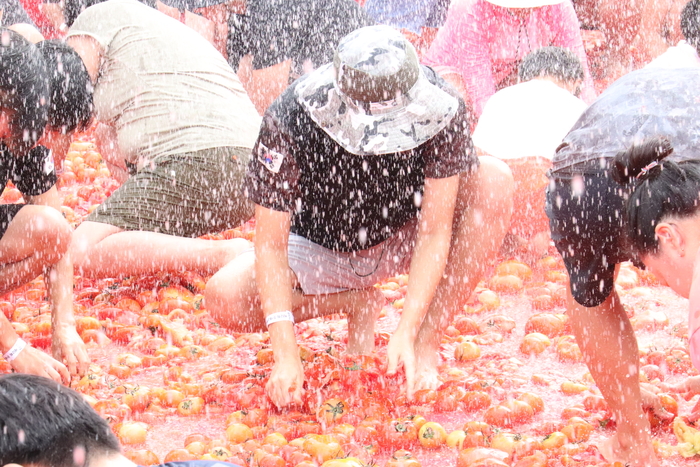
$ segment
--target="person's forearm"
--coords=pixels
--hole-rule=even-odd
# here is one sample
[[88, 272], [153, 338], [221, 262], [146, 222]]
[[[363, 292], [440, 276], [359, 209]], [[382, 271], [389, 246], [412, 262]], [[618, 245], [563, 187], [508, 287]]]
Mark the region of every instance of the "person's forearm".
[[397, 329], [407, 332], [414, 336], [416, 335], [434, 295], [436, 289], [443, 275], [450, 247], [451, 235], [451, 229], [428, 234], [418, 241], [412, 257], [409, 273], [409, 282], [401, 319]]
[[13, 346], [19, 337], [11, 323], [4, 314], [5, 313], [0, 313], [0, 353], [4, 354], [10, 350]]
[[52, 324], [54, 328], [58, 326], [66, 326], [75, 327], [75, 319], [73, 313], [72, 301], [73, 295], [73, 268], [70, 256], [67, 252], [63, 258], [51, 267], [45, 274], [46, 281], [52, 308]]
[[[283, 248], [276, 248], [268, 247], [256, 248], [256, 272], [257, 284], [263, 312], [266, 317], [274, 313], [285, 311], [292, 311], [292, 280], [287, 257], [286, 244]], [[268, 328], [275, 361], [279, 362], [283, 358], [298, 354], [293, 324], [291, 321], [277, 321]]]

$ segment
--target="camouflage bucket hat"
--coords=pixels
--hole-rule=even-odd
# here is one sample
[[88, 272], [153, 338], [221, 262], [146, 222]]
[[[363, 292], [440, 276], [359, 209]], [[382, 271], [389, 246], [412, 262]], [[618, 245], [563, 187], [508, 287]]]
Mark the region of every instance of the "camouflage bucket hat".
[[298, 100], [312, 118], [329, 136], [347, 151], [360, 155], [378, 155], [405, 151], [413, 149], [431, 138], [448, 125], [456, 113], [459, 105], [458, 99], [432, 84], [426, 77], [420, 65], [414, 48], [399, 32], [388, 26], [371, 26], [356, 30], [343, 38], [336, 51], [334, 62], [323, 66], [308, 75], [299, 82], [295, 91]]

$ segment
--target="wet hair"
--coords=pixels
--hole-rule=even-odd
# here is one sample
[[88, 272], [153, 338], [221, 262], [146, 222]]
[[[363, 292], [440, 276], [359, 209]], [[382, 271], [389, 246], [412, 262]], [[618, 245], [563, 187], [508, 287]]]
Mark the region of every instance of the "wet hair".
[[695, 47], [696, 49], [700, 49], [700, 0], [690, 0], [684, 7], [681, 13], [680, 24], [682, 33], [688, 43]]
[[613, 177], [621, 184], [630, 186], [632, 190], [627, 201], [626, 215], [627, 219], [627, 233], [633, 248], [643, 256], [657, 252], [659, 246], [654, 228], [667, 217], [685, 218], [694, 216], [700, 207], [700, 160], [690, 160], [678, 163], [666, 159], [674, 150], [669, 141], [663, 138], [654, 138], [620, 152], [615, 156], [612, 173]]
[[565, 82], [573, 82], [584, 79], [584, 73], [582, 64], [578, 56], [571, 51], [567, 49], [559, 47], [550, 46], [540, 48], [531, 52], [524, 58], [519, 66], [518, 73], [521, 82], [525, 82], [539, 77], [548, 76], [553, 77]]
[[93, 108], [93, 87], [84, 63], [78, 54], [69, 45], [57, 40], [47, 40], [36, 44], [44, 58], [50, 78], [51, 88], [51, 94], [48, 125], [53, 129], [68, 133], [77, 130], [82, 131], [86, 129], [91, 121]]
[[[78, 16], [86, 9], [94, 5], [104, 2], [105, 0], [65, 0], [63, 12], [65, 24], [69, 27], [71, 27]], [[152, 8], [156, 8], [156, 0], [139, 0], [140, 2]]]
[[22, 465], [32, 464], [49, 467], [74, 467], [87, 466], [91, 460], [99, 456], [111, 456], [120, 452], [119, 443], [105, 420], [95, 412], [79, 393], [47, 378], [24, 374], [8, 374], [0, 376], [0, 465], [15, 463]]
[[10, 114], [10, 126], [13, 142], [13, 148], [23, 152], [27, 151], [33, 147], [42, 135], [48, 118], [49, 84], [45, 63], [41, 54], [36, 47], [14, 31], [4, 28], [0, 28], [0, 108]]

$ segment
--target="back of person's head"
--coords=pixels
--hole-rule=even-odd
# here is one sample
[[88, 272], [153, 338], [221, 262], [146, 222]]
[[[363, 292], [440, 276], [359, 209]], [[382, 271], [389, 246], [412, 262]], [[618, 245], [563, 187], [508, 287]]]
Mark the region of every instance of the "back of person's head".
[[[64, 0], [64, 9], [63, 7], [64, 21], [67, 27], [71, 27], [79, 15], [86, 9], [92, 6], [108, 0]], [[152, 8], [156, 8], [156, 0], [138, 0], [142, 3]]]
[[614, 179], [624, 185], [629, 185], [632, 189], [627, 204], [628, 235], [633, 248], [643, 256], [657, 252], [658, 246], [655, 227], [666, 218], [685, 218], [695, 216], [700, 206], [700, 160], [691, 160], [678, 163], [665, 159], [673, 152], [673, 148], [668, 140], [661, 138], [654, 138], [620, 152], [615, 156], [612, 174]]
[[547, 77], [555, 78], [560, 81], [573, 83], [584, 79], [584, 74], [583, 67], [580, 60], [576, 54], [565, 48], [551, 46], [540, 48], [531, 52], [524, 58], [519, 66], [518, 72], [520, 81], [525, 82], [536, 78]]
[[682, 33], [688, 43], [695, 47], [696, 49], [700, 49], [700, 0], [690, 0], [685, 6], [682, 11], [681, 14], [680, 24]]
[[24, 374], [8, 374], [0, 376], [0, 466], [12, 463], [42, 467], [73, 467], [88, 466], [92, 460], [103, 456], [107, 457], [120, 453], [119, 443], [105, 420], [100, 417], [83, 398], [80, 394], [47, 378]]
[[92, 95], [93, 87], [85, 65], [79, 55], [69, 45], [57, 40], [47, 40], [36, 44], [44, 58], [50, 79], [51, 85], [51, 94], [48, 124], [51, 129], [68, 133], [77, 130], [81, 131], [87, 128], [92, 118], [93, 102]]
[[8, 29], [0, 28], [0, 110], [7, 113], [10, 117], [9, 122], [12, 142], [7, 142], [9, 147], [13, 150], [21, 153], [31, 149], [42, 135], [47, 122], [49, 95], [49, 83], [44, 60], [37, 48], [20, 35]]

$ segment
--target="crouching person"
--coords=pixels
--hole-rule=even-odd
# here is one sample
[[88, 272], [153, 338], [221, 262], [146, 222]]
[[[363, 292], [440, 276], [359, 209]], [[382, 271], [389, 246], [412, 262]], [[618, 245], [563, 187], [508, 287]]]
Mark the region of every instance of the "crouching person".
[[249, 197], [256, 203], [256, 249], [243, 254], [211, 278], [206, 289], [207, 308], [224, 324], [243, 333], [269, 329], [275, 361], [266, 391], [278, 407], [301, 401], [304, 374], [294, 334], [293, 323], [342, 311], [348, 316], [348, 353], [367, 354], [374, 349], [374, 325], [384, 300], [373, 284], [399, 273], [411, 273], [403, 313], [387, 349], [389, 374], [403, 364], [409, 397], [416, 389], [437, 386], [438, 352], [443, 328], [448, 324], [451, 312], [465, 301], [492, 255], [498, 250], [510, 220], [513, 185], [512, 175], [505, 164], [489, 156], [478, 160], [473, 151], [465, 105], [454, 90], [428, 68], [420, 66], [414, 48], [400, 33], [387, 26], [371, 26], [355, 31], [341, 40], [332, 62], [299, 79], [267, 110], [250, 165], [246, 185]]
[[[19, 35], [6, 29], [0, 29], [0, 167], [0, 180], [4, 186], [10, 179], [23, 194], [26, 204], [0, 204], [0, 294], [4, 294], [45, 273], [52, 309], [53, 353], [56, 358], [65, 361], [72, 374], [86, 371], [89, 362], [84, 345], [76, 331], [72, 308], [72, 265], [66, 252], [70, 243], [72, 229], [60, 212], [60, 199], [55, 185], [56, 177], [50, 152], [42, 146], [34, 147], [42, 135], [48, 118], [50, 89], [43, 58], [38, 50]], [[4, 314], [0, 313], [0, 351], [15, 371], [36, 374], [67, 382], [70, 378], [68, 370], [64, 364], [31, 347], [18, 336]]]
[[496, 92], [487, 102], [473, 134], [474, 144], [478, 155], [490, 155], [505, 161], [513, 172], [516, 195], [507, 246], [532, 258], [538, 258], [549, 250], [549, 223], [545, 211], [545, 199], [544, 192], [548, 182], [546, 172], [551, 166], [551, 160], [558, 146], [588, 106], [577, 96], [585, 76], [583, 66], [575, 53], [561, 47], [543, 47], [528, 54], [519, 65], [519, 83]]

